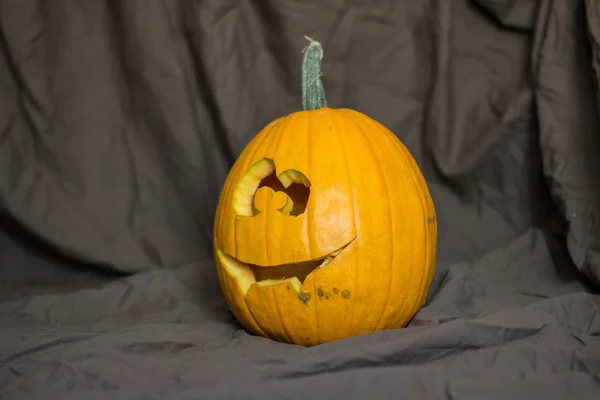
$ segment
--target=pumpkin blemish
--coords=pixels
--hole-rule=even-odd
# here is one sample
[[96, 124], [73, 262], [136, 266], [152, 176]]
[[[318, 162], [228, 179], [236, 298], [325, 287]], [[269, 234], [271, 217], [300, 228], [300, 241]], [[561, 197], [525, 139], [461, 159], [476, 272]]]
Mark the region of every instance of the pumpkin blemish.
[[311, 297], [311, 294], [307, 292], [301, 291], [298, 295], [299, 300], [304, 304], [307, 305]]
[[351, 297], [351, 291], [348, 289], [344, 289], [342, 292], [342, 297], [346, 298], [347, 299]]

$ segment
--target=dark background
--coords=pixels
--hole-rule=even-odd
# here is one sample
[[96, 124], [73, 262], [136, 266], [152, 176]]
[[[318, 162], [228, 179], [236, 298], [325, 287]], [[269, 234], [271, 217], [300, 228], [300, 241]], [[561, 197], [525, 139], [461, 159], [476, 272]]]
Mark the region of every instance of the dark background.
[[[358, 398], [497, 399], [595, 399], [600, 392], [600, 139], [597, 78], [600, 35], [600, 2], [589, 0], [79, 0], [0, 0], [0, 397], [10, 399]], [[367, 335], [306, 350], [247, 335], [232, 319], [220, 294], [212, 260], [212, 223], [219, 192], [228, 170], [248, 141], [270, 121], [300, 108], [300, 67], [306, 34], [324, 45], [323, 79], [330, 106], [357, 109], [389, 127], [411, 151], [425, 175], [435, 203], [439, 225], [438, 264], [428, 303], [406, 329]]]

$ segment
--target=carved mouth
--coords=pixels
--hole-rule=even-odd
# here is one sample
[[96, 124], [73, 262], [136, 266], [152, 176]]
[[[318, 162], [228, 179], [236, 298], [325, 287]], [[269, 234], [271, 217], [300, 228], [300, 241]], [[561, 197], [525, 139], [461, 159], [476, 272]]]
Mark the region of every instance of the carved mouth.
[[267, 285], [277, 284], [287, 280], [291, 282], [298, 290], [308, 275], [315, 271], [325, 267], [347, 247], [354, 239], [352, 240], [340, 248], [318, 259], [293, 263], [271, 266], [261, 266], [242, 262], [217, 248], [217, 254], [223, 265], [239, 284], [242, 291], [245, 295], [252, 284]]

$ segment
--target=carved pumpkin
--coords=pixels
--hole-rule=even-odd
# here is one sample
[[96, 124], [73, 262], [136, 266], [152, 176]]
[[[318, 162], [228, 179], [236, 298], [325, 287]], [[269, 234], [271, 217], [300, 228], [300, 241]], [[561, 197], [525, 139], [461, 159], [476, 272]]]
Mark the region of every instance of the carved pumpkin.
[[312, 40], [305, 52], [303, 68], [303, 110], [273, 121], [251, 140], [230, 171], [220, 196], [214, 228], [214, 250], [220, 285], [233, 314], [249, 332], [279, 341], [309, 346], [376, 331], [404, 327], [424, 303], [435, 268], [437, 226], [434, 208], [426, 183], [413, 157], [395, 135], [382, 125], [365, 115], [349, 109], [332, 109], [327, 106], [320, 79], [321, 45]]

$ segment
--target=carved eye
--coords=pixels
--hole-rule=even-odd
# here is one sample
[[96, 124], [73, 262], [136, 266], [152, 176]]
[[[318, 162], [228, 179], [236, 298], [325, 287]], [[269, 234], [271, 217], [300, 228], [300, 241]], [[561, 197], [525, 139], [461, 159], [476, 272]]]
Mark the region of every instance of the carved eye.
[[268, 158], [262, 158], [251, 166], [237, 184], [234, 192], [232, 205], [235, 213], [240, 216], [252, 217], [258, 215], [261, 211], [255, 207], [254, 201], [257, 190], [263, 187], [267, 187], [271, 189], [275, 192], [283, 192], [286, 196], [286, 202], [278, 211], [286, 215], [295, 216], [302, 214], [305, 210], [309, 197], [311, 184], [307, 177], [301, 172], [296, 170], [286, 170], [276, 176], [276, 167], [274, 161]]

